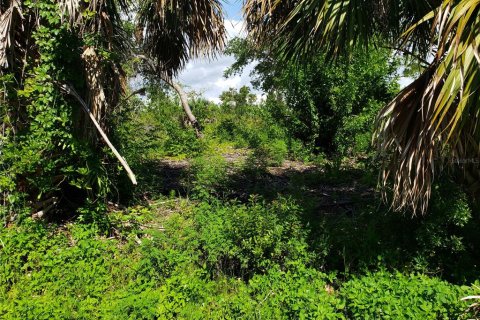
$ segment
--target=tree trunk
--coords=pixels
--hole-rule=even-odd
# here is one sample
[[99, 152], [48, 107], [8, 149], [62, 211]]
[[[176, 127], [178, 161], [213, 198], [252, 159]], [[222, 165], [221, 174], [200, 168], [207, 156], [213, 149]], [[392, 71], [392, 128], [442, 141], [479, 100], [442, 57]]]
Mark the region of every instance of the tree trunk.
[[198, 138], [202, 138], [203, 136], [200, 125], [198, 121], [192, 112], [188, 102], [188, 98], [185, 92], [181, 86], [170, 78], [162, 77], [163, 80], [175, 90], [178, 94], [183, 108], [192, 126], [195, 130]]
[[144, 55], [136, 55], [136, 57], [142, 59], [146, 64], [148, 72], [158, 77], [170, 86], [176, 91], [179, 96], [182, 106], [192, 126], [195, 130], [198, 138], [202, 138], [203, 136], [199, 122], [193, 114], [190, 107], [188, 102], [188, 98], [182, 87], [177, 83], [169, 76], [165, 74], [158, 75], [157, 69], [154, 62], [151, 59]]

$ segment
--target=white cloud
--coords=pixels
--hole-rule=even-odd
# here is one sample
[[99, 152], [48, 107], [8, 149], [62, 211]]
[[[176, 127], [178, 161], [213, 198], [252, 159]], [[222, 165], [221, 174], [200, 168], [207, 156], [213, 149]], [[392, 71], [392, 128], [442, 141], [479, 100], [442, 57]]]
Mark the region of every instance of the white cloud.
[[226, 20], [225, 22], [225, 26], [227, 33], [227, 39], [229, 40], [237, 36], [244, 36], [245, 34], [244, 21], [242, 20]]
[[[245, 85], [250, 87], [250, 73], [253, 69], [253, 65], [247, 66], [242, 74], [233, 76], [227, 79], [223, 77], [224, 71], [235, 62], [233, 57], [224, 55], [220, 55], [213, 60], [205, 59], [198, 59], [190, 61], [184, 70], [179, 74], [179, 81], [187, 87], [188, 89], [203, 93], [206, 98], [214, 102], [219, 102], [219, 95], [224, 91], [230, 88], [234, 88], [238, 89]], [[243, 21], [239, 20], [226, 20], [225, 24], [229, 40], [235, 37], [244, 35]], [[261, 96], [260, 92], [255, 91], [256, 95]]]

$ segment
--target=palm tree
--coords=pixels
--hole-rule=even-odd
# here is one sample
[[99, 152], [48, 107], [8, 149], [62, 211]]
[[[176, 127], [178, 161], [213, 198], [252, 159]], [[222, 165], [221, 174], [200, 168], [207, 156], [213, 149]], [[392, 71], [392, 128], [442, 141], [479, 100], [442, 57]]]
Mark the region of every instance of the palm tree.
[[266, 45], [286, 59], [300, 59], [319, 49], [328, 51], [333, 59], [340, 54], [348, 54], [352, 47], [362, 45], [371, 41], [400, 51], [424, 66], [424, 71], [413, 83], [402, 90], [395, 99], [380, 112], [377, 122], [376, 140], [379, 154], [384, 157], [382, 173], [380, 179], [384, 187], [393, 179], [393, 208], [397, 210], [412, 208], [414, 212], [426, 212], [435, 172], [445, 163], [450, 164], [459, 159], [464, 162], [476, 162], [480, 152], [479, 112], [480, 62], [479, 46], [480, 42], [480, 2], [475, 0], [283, 0], [245, 0], [244, 11], [249, 35], [255, 42]]
[[191, 124], [197, 132], [197, 136], [201, 136], [199, 123], [190, 109], [186, 95], [181, 86], [172, 79], [185, 65], [188, 60], [202, 56], [212, 57], [224, 48], [226, 34], [221, 3], [217, 0], [193, 0], [189, 1], [175, 0], [147, 0], [139, 3], [136, 22], [136, 39], [141, 53], [140, 57], [144, 62], [142, 71], [146, 74], [162, 80], [174, 89], [178, 94], [185, 112]]
[[[57, 30], [62, 30], [68, 24], [68, 34], [84, 45], [78, 48], [72, 48], [72, 53], [80, 64], [72, 68], [74, 83], [67, 83], [63, 77], [45, 80], [73, 99], [85, 112], [75, 119], [75, 134], [92, 145], [99, 150], [98, 135], [102, 138], [125, 168], [133, 183], [136, 184], [136, 179], [125, 160], [108, 140], [108, 121], [126, 87], [126, 76], [121, 64], [131, 58], [134, 53], [146, 56], [152, 63], [151, 71], [175, 87], [172, 79], [190, 58], [202, 55], [212, 56], [215, 52], [223, 47], [225, 32], [220, 2], [216, 0], [154, 0], [133, 2], [133, 0], [43, 0], [35, 2], [33, 6], [22, 0], [0, 0], [0, 77], [12, 77], [13, 91], [0, 89], [0, 103], [7, 106], [8, 113], [23, 114], [31, 101], [20, 99], [12, 92], [22, 90], [29, 75], [25, 73], [26, 67], [32, 68], [39, 63], [42, 55], [37, 46], [34, 33], [46, 25], [56, 23], [58, 16], [51, 18], [45, 16], [44, 7], [59, 13], [62, 18]], [[122, 18], [137, 10], [136, 28], [142, 35], [139, 52], [135, 52], [135, 47]], [[25, 118], [21, 121], [5, 122], [2, 114], [0, 125], [3, 129], [0, 143], [9, 139], [5, 132], [16, 132], [19, 126], [28, 126], [32, 119]], [[29, 198], [40, 199], [40, 194], [34, 194]], [[62, 177], [54, 179], [64, 181]], [[4, 201], [8, 196], [2, 195]]]

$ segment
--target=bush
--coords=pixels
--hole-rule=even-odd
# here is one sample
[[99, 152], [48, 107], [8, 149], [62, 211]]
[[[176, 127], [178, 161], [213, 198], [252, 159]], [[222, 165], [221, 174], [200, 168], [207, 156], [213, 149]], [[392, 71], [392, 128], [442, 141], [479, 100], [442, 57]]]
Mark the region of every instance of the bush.
[[268, 143], [264, 143], [254, 150], [253, 155], [254, 158], [258, 159], [259, 162], [263, 163], [268, 166], [281, 166], [288, 155], [288, 151], [287, 144], [282, 140], [276, 139]]
[[466, 288], [461, 288], [435, 278], [430, 278], [423, 275], [403, 275], [399, 273], [392, 274], [383, 271], [361, 277], [357, 277], [345, 283], [341, 290], [341, 296], [346, 300], [346, 311], [347, 317], [357, 319], [456, 319], [463, 313], [467, 305], [459, 299], [466, 294]]
[[199, 234], [200, 247], [209, 271], [216, 276], [223, 274], [247, 279], [257, 272], [263, 273], [273, 265], [278, 265], [284, 268], [292, 261], [308, 263], [311, 258], [307, 250], [306, 232], [300, 218], [300, 208], [290, 201], [281, 199], [269, 205], [253, 200], [247, 205], [234, 204], [230, 205], [223, 205], [217, 202], [200, 204], [195, 210], [194, 218]]
[[414, 259], [421, 271], [433, 270], [437, 269], [449, 276], [463, 282], [467, 279], [475, 276], [468, 271], [471, 266], [476, 264], [475, 260], [478, 256], [477, 251], [480, 244], [478, 234], [478, 221], [472, 218], [472, 212], [466, 194], [461, 188], [450, 181], [444, 179], [434, 186], [429, 212], [426, 216], [422, 217], [413, 237], [415, 237], [419, 248]]
[[335, 293], [332, 286], [328, 282], [328, 277], [324, 274], [312, 269], [308, 269], [301, 266], [300, 268], [292, 271], [284, 272], [276, 268], [270, 269], [266, 275], [260, 276], [255, 276], [249, 283], [249, 291], [255, 301], [254, 306], [258, 317], [266, 319], [343, 319], [343, 313], [344, 303]]
[[202, 156], [195, 158], [192, 162], [190, 170], [190, 178], [193, 192], [196, 197], [207, 197], [210, 195], [220, 195], [220, 191], [227, 179], [228, 172], [227, 171], [227, 161], [221, 156], [215, 156]]
[[179, 104], [173, 97], [169, 95], [170, 91], [161, 87], [153, 87], [149, 89], [149, 102], [145, 103], [139, 100], [134, 100], [123, 111], [119, 111], [116, 117], [115, 128], [114, 134], [120, 148], [122, 154], [133, 164], [137, 165], [147, 160], [158, 159], [162, 157], [181, 157], [198, 155], [205, 147], [202, 141], [198, 139], [194, 129], [185, 125], [185, 117], [184, 112]]
[[372, 156], [374, 151], [372, 144], [372, 140], [375, 120], [379, 110], [383, 107], [385, 102], [373, 101], [368, 101], [358, 112], [357, 114], [350, 114], [343, 119], [334, 140], [336, 147], [340, 154], [348, 156], [369, 155]]

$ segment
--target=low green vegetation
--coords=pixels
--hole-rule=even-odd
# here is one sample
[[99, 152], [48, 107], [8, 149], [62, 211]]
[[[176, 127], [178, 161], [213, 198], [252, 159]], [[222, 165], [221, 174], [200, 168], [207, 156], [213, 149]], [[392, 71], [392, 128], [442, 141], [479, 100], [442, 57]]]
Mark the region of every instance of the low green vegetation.
[[98, 319], [176, 319], [300, 318], [309, 319], [452, 319], [461, 316], [469, 305], [459, 298], [474, 293], [474, 288], [451, 284], [437, 277], [412, 270], [401, 273], [387, 270], [379, 255], [376, 267], [372, 271], [344, 272], [329, 267], [327, 261], [338, 253], [334, 238], [339, 237], [334, 230], [326, 227], [323, 241], [312, 241], [312, 232], [300, 207], [291, 200], [280, 198], [269, 203], [253, 198], [247, 203], [191, 200], [163, 197], [153, 202], [147, 207], [134, 207], [121, 211], [113, 210], [99, 220], [61, 224], [43, 224], [27, 219], [21, 226], [6, 228], [1, 231], [1, 266], [0, 316], [5, 319], [93, 318]]

